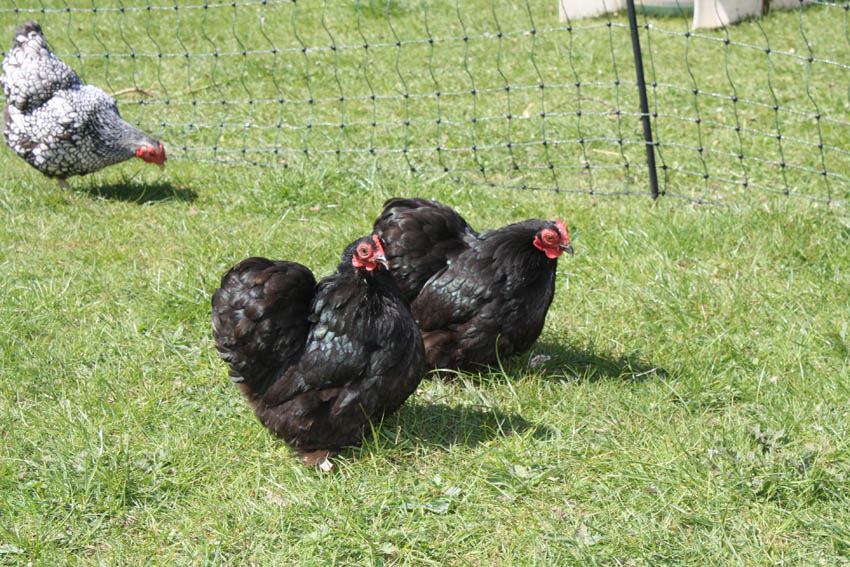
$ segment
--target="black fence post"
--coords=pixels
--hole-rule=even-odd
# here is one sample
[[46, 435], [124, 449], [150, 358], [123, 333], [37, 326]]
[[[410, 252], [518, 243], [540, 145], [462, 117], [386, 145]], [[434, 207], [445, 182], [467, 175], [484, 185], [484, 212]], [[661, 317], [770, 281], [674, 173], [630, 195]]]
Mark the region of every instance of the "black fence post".
[[627, 0], [627, 7], [636, 73], [637, 85], [639, 93], [644, 136], [646, 145], [647, 165], [649, 172], [650, 190], [654, 200], [658, 199], [658, 185], [651, 125], [643, 66], [634, 0]]

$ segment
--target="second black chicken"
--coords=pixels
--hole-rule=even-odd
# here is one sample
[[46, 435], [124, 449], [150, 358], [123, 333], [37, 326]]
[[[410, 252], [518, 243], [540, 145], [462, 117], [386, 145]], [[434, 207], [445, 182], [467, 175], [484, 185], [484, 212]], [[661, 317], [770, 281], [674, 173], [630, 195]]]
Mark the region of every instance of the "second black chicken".
[[479, 365], [493, 365], [501, 358], [527, 350], [539, 336], [554, 295], [557, 260], [562, 253], [573, 253], [567, 229], [562, 221], [531, 219], [477, 234], [455, 210], [439, 202], [415, 198], [410, 199], [396, 198], [386, 202], [382, 213], [374, 224], [374, 231], [384, 239], [390, 268], [411, 302], [411, 311], [422, 332], [428, 365], [433, 368], [472, 369]]

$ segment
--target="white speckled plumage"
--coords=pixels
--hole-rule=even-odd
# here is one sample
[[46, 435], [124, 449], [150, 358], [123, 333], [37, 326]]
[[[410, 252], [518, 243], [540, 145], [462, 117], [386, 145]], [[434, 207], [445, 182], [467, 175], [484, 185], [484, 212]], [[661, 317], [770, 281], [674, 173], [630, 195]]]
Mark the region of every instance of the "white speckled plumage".
[[7, 143], [20, 157], [44, 174], [62, 181], [69, 176], [86, 174], [139, 155], [139, 148], [150, 148], [149, 152], [161, 153], [161, 157], [144, 159], [161, 165], [165, 158], [161, 143], [123, 120], [112, 97], [96, 86], [83, 84], [78, 75], [49, 49], [37, 22], [26, 22], [15, 30], [13, 46], [3, 61], [0, 81], [6, 100], [3, 115], [4, 132]]

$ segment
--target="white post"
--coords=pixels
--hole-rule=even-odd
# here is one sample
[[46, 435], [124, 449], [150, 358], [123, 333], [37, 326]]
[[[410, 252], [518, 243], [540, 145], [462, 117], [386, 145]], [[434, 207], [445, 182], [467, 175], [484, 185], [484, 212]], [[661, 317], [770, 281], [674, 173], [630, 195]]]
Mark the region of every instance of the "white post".
[[[639, 5], [671, 10], [675, 10], [679, 7], [693, 7], [692, 28], [713, 28], [732, 24], [745, 18], [759, 15], [768, 9], [794, 8], [800, 6], [800, 0], [639, 0]], [[626, 0], [558, 0], [560, 21], [564, 21], [598, 16], [607, 12], [615, 12], [626, 8]], [[805, 4], [811, 0], [804, 0]]]
[[625, 0], [558, 0], [559, 4], [559, 13], [560, 21], [564, 21], [597, 16], [607, 12], [614, 12], [625, 8]]
[[693, 19], [693, 28], [712, 28], [724, 26], [738, 21], [744, 18], [760, 14], [763, 0], [695, 0]]
[[[800, 6], [800, 0], [695, 0], [693, 23], [693, 28], [712, 28], [727, 25], [748, 17], [755, 16], [765, 12], [769, 9], [779, 9], [796, 8]], [[810, 0], [804, 0], [804, 4]]]

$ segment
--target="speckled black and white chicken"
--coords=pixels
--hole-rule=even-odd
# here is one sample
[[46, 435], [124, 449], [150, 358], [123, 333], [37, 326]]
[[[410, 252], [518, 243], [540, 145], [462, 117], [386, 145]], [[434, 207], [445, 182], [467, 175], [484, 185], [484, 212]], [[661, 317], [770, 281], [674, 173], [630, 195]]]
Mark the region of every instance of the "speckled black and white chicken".
[[48, 177], [56, 178], [61, 186], [65, 186], [67, 177], [87, 174], [134, 157], [164, 168], [165, 150], [162, 143], [123, 120], [113, 99], [97, 86], [83, 84], [76, 72], [63, 62], [51, 51], [37, 22], [29, 21], [16, 28], [12, 47], [3, 60], [0, 82], [6, 101], [3, 111], [3, 125], [6, 142], [19, 156]]

